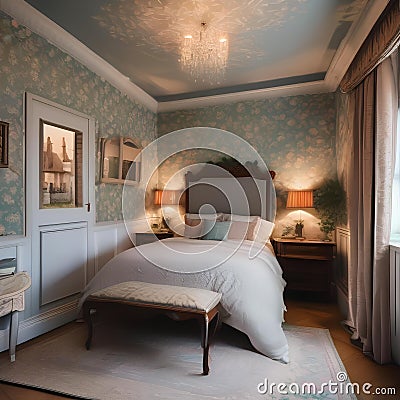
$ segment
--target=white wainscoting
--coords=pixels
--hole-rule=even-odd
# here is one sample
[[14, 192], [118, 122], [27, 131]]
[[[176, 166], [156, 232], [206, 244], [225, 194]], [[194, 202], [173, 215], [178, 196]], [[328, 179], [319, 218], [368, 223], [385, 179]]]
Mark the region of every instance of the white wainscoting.
[[[20, 313], [19, 319], [20, 323], [19, 328], [18, 343], [22, 343], [67, 323], [73, 320], [77, 317], [77, 306], [78, 302], [77, 298], [66, 298], [65, 301], [58, 301], [50, 303], [50, 307], [42, 308], [39, 312], [34, 305], [37, 304], [43, 294], [40, 290], [36, 290], [32, 287], [25, 292], [25, 311]], [[93, 229], [94, 253], [94, 273], [97, 273], [105, 264], [109, 260], [119, 253], [133, 246], [123, 222], [114, 222], [110, 223], [99, 223], [95, 225]], [[17, 271], [25, 271], [32, 277], [31, 260], [31, 240], [27, 237], [19, 237], [9, 236], [0, 238], [0, 259], [4, 258], [13, 257], [17, 258]], [[9, 324], [9, 316], [0, 318], [0, 351], [8, 350]], [[94, 276], [89, 270], [86, 279], [86, 283]], [[68, 292], [75, 292], [75, 286], [70, 289], [67, 284]], [[80, 281], [83, 275], [78, 272]]]
[[348, 273], [350, 262], [350, 233], [349, 229], [343, 228], [337, 228], [336, 231], [337, 253], [335, 266], [336, 268], [335, 275], [335, 279], [337, 291], [337, 301], [341, 312], [344, 318], [347, 318], [348, 310]]
[[87, 222], [69, 224], [65, 227], [62, 225], [50, 225], [40, 229], [40, 252], [41, 256], [40, 277], [40, 284], [41, 292], [40, 307], [79, 293], [84, 289], [86, 282], [86, 273], [87, 267], [86, 263], [88, 258], [87, 251]]
[[121, 252], [130, 248], [133, 246], [125, 227], [125, 223], [121, 222], [110, 223], [100, 223], [95, 225], [94, 230], [95, 261], [95, 274], [112, 258]]
[[393, 360], [400, 366], [400, 244], [390, 246], [390, 298], [391, 320], [391, 334], [392, 356]]

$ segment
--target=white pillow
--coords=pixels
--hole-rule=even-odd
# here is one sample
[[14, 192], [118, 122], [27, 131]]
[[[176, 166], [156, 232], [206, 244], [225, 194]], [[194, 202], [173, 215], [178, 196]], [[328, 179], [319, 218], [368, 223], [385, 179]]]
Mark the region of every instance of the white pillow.
[[269, 221], [263, 219], [259, 217], [259, 219], [254, 230], [254, 234], [252, 240], [260, 243], [264, 243], [264, 244], [268, 242], [274, 228], [275, 224]]
[[252, 222], [260, 217], [258, 216], [245, 216], [233, 214], [223, 214], [223, 220], [226, 221], [248, 222]]
[[[224, 221], [232, 221], [253, 223], [256, 222], [256, 226], [254, 228], [249, 224], [247, 235], [247, 239], [255, 241], [263, 244], [267, 243], [271, 235], [274, 228], [275, 224], [269, 221], [265, 220], [258, 216], [245, 216], [233, 214], [223, 214]], [[230, 236], [236, 236], [234, 233]]]
[[211, 220], [222, 221], [223, 215], [223, 213], [205, 214], [197, 214], [193, 214], [187, 213], [185, 214], [186, 218], [194, 220], [199, 219], [207, 220]]
[[[185, 220], [184, 237], [189, 238], [201, 238], [205, 234], [212, 229], [213, 226], [216, 221], [222, 221], [223, 213], [207, 214], [193, 214], [187, 213], [185, 216]], [[211, 224], [205, 225], [205, 222], [210, 222]]]
[[196, 238], [200, 239], [203, 234], [204, 224], [202, 220], [198, 219], [192, 219], [186, 218], [184, 230], [184, 237], [196, 239]]
[[258, 221], [255, 218], [254, 221], [250, 222], [246, 221], [231, 221], [231, 225], [228, 234], [228, 239], [237, 240], [253, 240], [254, 232], [255, 229]]

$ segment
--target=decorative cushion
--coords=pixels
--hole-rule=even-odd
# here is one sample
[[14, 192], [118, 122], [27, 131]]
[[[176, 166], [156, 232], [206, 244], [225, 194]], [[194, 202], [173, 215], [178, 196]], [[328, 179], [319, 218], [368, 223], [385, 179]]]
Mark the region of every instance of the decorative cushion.
[[259, 219], [256, 226], [254, 230], [253, 240], [260, 243], [267, 243], [270, 237], [275, 226], [275, 224], [269, 221], [259, 218]]
[[129, 301], [142, 304], [158, 306], [168, 306], [191, 310], [196, 310], [208, 312], [214, 308], [219, 302], [222, 296], [220, 293], [198, 288], [191, 288], [178, 286], [154, 284], [145, 282], [133, 281], [128, 281], [111, 286], [92, 293], [89, 297], [95, 297], [101, 299], [108, 299]]
[[202, 238], [202, 239], [207, 240], [220, 240], [218, 241], [226, 240], [231, 223], [232, 222], [226, 221], [228, 222], [218, 222], [218, 221], [212, 226], [211, 231], [207, 223], [209, 222], [213, 223], [213, 221], [205, 221], [204, 226], [204, 231], [207, 232]]
[[[224, 220], [230, 220], [234, 222], [232, 223], [238, 222], [243, 223], [248, 222], [248, 227], [246, 237], [246, 239], [251, 240], [262, 243], [267, 243], [270, 237], [275, 226], [275, 224], [262, 218], [258, 216], [244, 216], [232, 214], [224, 214]], [[236, 239], [236, 233], [231, 233], [233, 234], [228, 235], [228, 239]], [[232, 226], [231, 230], [239, 230], [239, 226], [236, 227]], [[238, 239], [243, 239], [243, 234]], [[244, 226], [240, 228], [244, 231]]]
[[255, 220], [251, 222], [233, 221], [232, 220], [231, 225], [229, 230], [228, 239], [239, 240], [253, 240], [254, 232], [257, 222], [257, 220]]
[[202, 236], [203, 232], [203, 221], [199, 219], [191, 219], [186, 217], [185, 220], [184, 237], [189, 238], [199, 238]]
[[214, 225], [215, 221], [223, 221], [223, 213], [205, 214], [193, 214], [187, 213], [185, 216], [185, 222], [184, 237], [189, 238], [195, 238], [199, 239], [206, 233], [211, 230], [211, 226]]

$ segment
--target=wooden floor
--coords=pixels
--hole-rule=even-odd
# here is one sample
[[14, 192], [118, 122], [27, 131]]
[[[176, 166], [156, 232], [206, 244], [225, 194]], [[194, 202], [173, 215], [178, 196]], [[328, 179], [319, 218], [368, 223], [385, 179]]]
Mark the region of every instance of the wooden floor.
[[[361, 385], [368, 382], [372, 384], [374, 388], [382, 388], [395, 387], [398, 394], [395, 396], [384, 396], [362, 395], [358, 396], [359, 399], [371, 399], [375, 398], [386, 399], [400, 399], [400, 367], [393, 365], [380, 366], [363, 355], [359, 349], [350, 344], [349, 335], [345, 332], [340, 324], [341, 316], [337, 306], [334, 304], [323, 303], [290, 299], [286, 299], [286, 303], [288, 311], [286, 314], [286, 322], [292, 325], [296, 325], [329, 329], [335, 345], [349, 375], [352, 382], [356, 382]], [[65, 397], [58, 396], [29, 389], [14, 387], [10, 385], [0, 383], [0, 400], [46, 400], [65, 399]], [[57, 330], [47, 334], [50, 335], [57, 334]]]
[[287, 323], [295, 325], [324, 328], [329, 329], [336, 348], [343, 362], [351, 381], [360, 385], [361, 388], [364, 383], [372, 383], [371, 393], [376, 388], [387, 388], [392, 387], [396, 388], [397, 395], [393, 396], [373, 395], [359, 395], [357, 399], [400, 399], [400, 366], [392, 365], [379, 365], [370, 359], [363, 355], [359, 348], [352, 345], [349, 340], [349, 335], [342, 327], [340, 323], [342, 316], [336, 304], [332, 304], [313, 302], [307, 302], [296, 300], [290, 300], [286, 299], [286, 303], [288, 311], [285, 318]]

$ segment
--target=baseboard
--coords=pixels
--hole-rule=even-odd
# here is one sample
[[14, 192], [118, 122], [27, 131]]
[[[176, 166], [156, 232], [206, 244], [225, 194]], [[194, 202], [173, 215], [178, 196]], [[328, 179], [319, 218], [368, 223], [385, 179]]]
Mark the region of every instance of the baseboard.
[[[50, 310], [37, 315], [20, 322], [18, 334], [18, 344], [25, 342], [38, 336], [50, 331], [76, 319], [78, 312], [77, 305], [79, 301], [75, 300], [65, 304], [54, 308]], [[9, 328], [0, 331], [0, 352], [9, 349]]]

